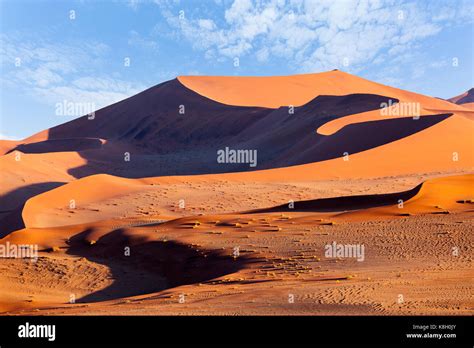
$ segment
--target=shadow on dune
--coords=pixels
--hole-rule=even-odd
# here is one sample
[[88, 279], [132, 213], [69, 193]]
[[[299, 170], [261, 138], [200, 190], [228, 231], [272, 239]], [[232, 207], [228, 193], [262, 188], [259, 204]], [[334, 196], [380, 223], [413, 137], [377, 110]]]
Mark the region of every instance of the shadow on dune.
[[[334, 134], [327, 136], [318, 134], [314, 131], [323, 123], [314, 122], [306, 127], [304, 132], [283, 127], [258, 134], [254, 133], [251, 140], [241, 141], [235, 138], [211, 147], [202, 147], [196, 146], [186, 150], [163, 154], [140, 154], [136, 147], [106, 143], [100, 151], [86, 151], [80, 152], [81, 156], [87, 159], [87, 165], [70, 169], [68, 173], [78, 178], [99, 173], [103, 173], [130, 178], [176, 175], [192, 175], [249, 171], [285, 167], [328, 160], [343, 157], [344, 153], [355, 154], [402, 139], [431, 127], [451, 116], [451, 114], [440, 114], [422, 118], [415, 120], [410, 117], [373, 121], [369, 121], [347, 125]], [[217, 163], [217, 151], [226, 147], [233, 149], [248, 149], [257, 151], [258, 158], [257, 167], [252, 167], [247, 163]], [[124, 152], [130, 152], [130, 162], [124, 161]]]
[[[423, 117], [416, 120], [411, 117], [361, 122], [347, 125], [337, 132], [329, 136], [318, 134], [314, 131], [310, 133], [299, 133], [298, 142], [294, 144], [295, 136], [286, 133], [282, 134], [278, 143], [271, 139], [262, 143], [265, 145], [250, 143], [258, 147], [259, 162], [262, 157], [269, 160], [261, 164], [258, 169], [266, 169], [318, 162], [343, 157], [346, 152], [350, 155], [368, 150], [399, 140], [424, 130], [448, 118], [452, 114], [442, 114]], [[315, 123], [310, 128], [315, 130], [325, 122]]]
[[[77, 178], [101, 173], [130, 178], [177, 175], [190, 175], [235, 172], [285, 167], [342, 157], [345, 152], [352, 154], [367, 150], [405, 137], [425, 129], [447, 118], [450, 114], [434, 115], [414, 120], [409, 117], [397, 119], [383, 119], [382, 114], [380, 120], [348, 125], [335, 134], [328, 136], [317, 134], [316, 130], [325, 123], [346, 116], [379, 109], [390, 103], [397, 103], [398, 99], [372, 94], [352, 94], [339, 96], [321, 95], [299, 107], [283, 106], [277, 109], [226, 105], [207, 98], [189, 89], [174, 79], [148, 89], [136, 95], [97, 111], [92, 120], [87, 115], [52, 128], [48, 132], [48, 141], [21, 145], [15, 149], [38, 153], [43, 151], [76, 150], [88, 163], [84, 165], [68, 169], [68, 173]], [[257, 165], [253, 168], [247, 163], [217, 163], [217, 151], [227, 148], [238, 150], [256, 150], [258, 155]], [[103, 144], [99, 139], [103, 139], [107, 142]]]
[[[86, 231], [71, 238], [68, 254], [84, 257], [92, 262], [102, 264], [109, 268], [114, 280], [111, 285], [103, 289], [82, 297], [77, 302], [82, 303], [103, 301], [156, 292], [186, 284], [201, 283], [229, 274], [236, 272], [244, 267], [249, 260], [244, 257], [235, 260], [231, 257], [223, 255], [215, 251], [210, 251], [203, 249], [197, 250], [188, 245], [170, 241], [158, 241], [132, 242], [130, 238], [124, 235], [124, 230], [118, 229], [102, 237], [93, 245], [87, 245], [83, 238], [90, 232]], [[125, 256], [125, 247], [130, 247], [130, 256]]]
[[[222, 173], [278, 168], [327, 160], [342, 157], [346, 152], [350, 155], [364, 151], [407, 137], [430, 127], [448, 118], [451, 114], [434, 115], [413, 120], [409, 117], [394, 119], [383, 119], [348, 125], [329, 137], [316, 133], [317, 128], [329, 121], [349, 115], [380, 109], [384, 103], [397, 103], [398, 99], [372, 94], [354, 94], [339, 96], [319, 96], [302, 106], [294, 108], [283, 106], [277, 109], [225, 105], [204, 97], [189, 89], [175, 79], [153, 87], [127, 99], [97, 111], [93, 119], [84, 116], [52, 128], [48, 132], [48, 140], [34, 143], [18, 145], [15, 150], [33, 153], [64, 151], [75, 151], [87, 161], [85, 165], [67, 169], [68, 173], [77, 178], [100, 173], [130, 178], [176, 175], [188, 175]], [[251, 167], [249, 163], [217, 163], [217, 151], [227, 148], [238, 150], [257, 150], [257, 166]], [[7, 202], [10, 210], [23, 205], [28, 198], [53, 188], [48, 182], [32, 191], [31, 185], [16, 190], [2, 199], [2, 205]], [[17, 204], [12, 206], [14, 200]]]
[[[332, 120], [349, 115], [379, 109], [386, 103], [397, 103], [398, 99], [372, 94], [353, 94], [341, 96], [330, 96], [320, 95], [301, 107], [283, 106], [277, 109], [226, 105], [207, 98], [189, 89], [174, 79], [148, 89], [136, 95], [97, 111], [93, 119], [84, 116], [52, 128], [48, 132], [48, 141], [18, 146], [17, 149], [38, 153], [42, 151], [55, 151], [54, 146], [63, 149], [77, 149], [82, 157], [87, 160], [87, 164], [76, 168], [70, 168], [67, 172], [77, 178], [102, 173], [131, 178], [171, 175], [187, 175], [234, 172], [283, 167], [343, 156], [340, 145], [315, 133], [318, 127]], [[217, 151], [226, 148], [258, 151], [258, 162], [256, 167], [250, 167], [248, 163], [217, 163]], [[380, 145], [385, 140], [381, 139], [360, 145], [360, 138], [344, 143], [344, 152], [352, 153]], [[410, 128], [412, 133], [431, 125], [420, 120], [417, 125]], [[103, 139], [108, 141], [99, 148], [94, 147], [91, 139]], [[406, 137], [407, 132], [402, 131], [397, 138]], [[359, 138], [371, 137], [361, 131]], [[395, 133], [399, 130], [393, 130], [390, 140], [396, 138]]]
[[1, 212], [3, 216], [0, 220], [0, 238], [2, 238], [14, 231], [25, 227], [22, 217], [23, 208], [27, 200], [32, 197], [42, 193], [56, 188], [65, 184], [62, 182], [47, 182], [43, 183], [33, 184], [19, 188], [8, 193], [1, 197]]
[[416, 120], [411, 117], [374, 121], [368, 121], [355, 124], [349, 124], [331, 136], [324, 136], [320, 135], [319, 141], [311, 147], [310, 143], [301, 154], [312, 162], [322, 161], [342, 157], [344, 152], [351, 154], [355, 154], [390, 143], [417, 133], [435, 125], [451, 116], [453, 114], [440, 114], [427, 117], [422, 117]]
[[17, 146], [13, 149], [7, 152], [7, 154], [15, 151], [19, 151], [23, 153], [27, 153], [31, 154], [38, 153], [61, 152], [72, 151], [83, 151], [87, 149], [98, 149], [102, 147], [102, 142], [100, 139], [92, 138], [88, 138], [76, 138], [54, 139], [48, 140], [25, 144], [21, 144]]
[[285, 204], [268, 208], [253, 210], [245, 212], [245, 214], [279, 212], [335, 212], [350, 211], [399, 204], [399, 200], [405, 202], [415, 196], [420, 190], [423, 184], [420, 184], [412, 189], [406, 191], [395, 193], [383, 194], [363, 195], [347, 196], [300, 201], [294, 202], [294, 208], [290, 208], [288, 204]]

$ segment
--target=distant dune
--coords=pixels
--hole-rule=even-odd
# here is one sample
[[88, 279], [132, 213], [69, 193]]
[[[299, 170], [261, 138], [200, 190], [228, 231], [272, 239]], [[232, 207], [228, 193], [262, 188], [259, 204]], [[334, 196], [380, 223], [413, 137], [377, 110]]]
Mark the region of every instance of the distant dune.
[[456, 104], [466, 106], [465, 104], [473, 103], [474, 101], [474, 88], [471, 88], [471, 89], [455, 97], [448, 99], [448, 101], [449, 101]]

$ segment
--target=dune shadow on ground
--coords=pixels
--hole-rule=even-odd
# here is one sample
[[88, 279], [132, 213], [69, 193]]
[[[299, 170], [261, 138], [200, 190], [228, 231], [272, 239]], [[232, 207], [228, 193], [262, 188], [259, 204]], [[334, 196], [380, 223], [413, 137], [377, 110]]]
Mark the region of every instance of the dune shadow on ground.
[[[202, 249], [197, 249], [187, 245], [172, 241], [151, 241], [133, 242], [124, 234], [124, 230], [118, 229], [102, 237], [94, 245], [88, 245], [83, 238], [90, 232], [88, 231], [83, 232], [70, 239], [70, 247], [67, 253], [72, 255], [84, 257], [92, 262], [102, 264], [109, 268], [114, 280], [110, 286], [82, 297], [77, 303], [96, 302], [152, 293], [186, 284], [201, 283], [229, 274], [236, 272], [244, 267], [249, 260], [244, 257], [234, 258], [228, 255], [224, 255], [219, 252]], [[130, 255], [126, 255], [127, 249]]]
[[406, 191], [394, 193], [365, 195], [344, 196], [338, 197], [299, 201], [294, 202], [294, 208], [290, 208], [290, 204], [285, 204], [273, 207], [253, 210], [244, 212], [248, 214], [257, 213], [284, 212], [337, 212], [358, 210], [390, 205], [395, 205], [400, 203], [400, 200], [404, 202], [412, 198], [420, 191], [422, 184], [420, 184], [412, 189]]

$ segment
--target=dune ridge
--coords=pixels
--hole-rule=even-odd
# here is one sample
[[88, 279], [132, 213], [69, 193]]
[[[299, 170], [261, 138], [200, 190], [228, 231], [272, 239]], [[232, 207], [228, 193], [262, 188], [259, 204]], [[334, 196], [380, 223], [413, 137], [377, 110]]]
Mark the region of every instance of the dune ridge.
[[235, 76], [179, 76], [178, 79], [183, 85], [200, 94], [214, 100], [228, 105], [253, 106], [276, 108], [289, 105], [298, 106], [305, 104], [319, 95], [342, 95], [352, 93], [383, 94], [407, 102], [419, 102], [423, 105], [432, 105], [440, 110], [447, 109], [454, 106], [450, 102], [387, 86], [352, 75], [339, 70], [334, 70], [326, 72], [286, 76], [269, 76], [257, 77]]

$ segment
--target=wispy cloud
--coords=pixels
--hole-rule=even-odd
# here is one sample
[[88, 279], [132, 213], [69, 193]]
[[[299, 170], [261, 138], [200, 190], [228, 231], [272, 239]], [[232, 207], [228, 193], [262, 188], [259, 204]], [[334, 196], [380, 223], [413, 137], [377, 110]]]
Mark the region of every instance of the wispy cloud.
[[0, 36], [1, 69], [5, 72], [1, 78], [2, 85], [10, 88], [14, 87], [23, 91], [41, 102], [53, 105], [64, 100], [75, 102], [92, 103], [99, 108], [121, 100], [144, 89], [143, 85], [127, 82], [117, 77], [103, 76], [96, 73], [96, 68], [104, 64], [105, 56], [111, 50], [107, 45], [97, 42], [80, 43], [76, 45], [70, 44], [55, 44], [41, 39], [33, 40], [18, 34], [9, 36], [4, 34]]
[[158, 47], [158, 43], [154, 40], [149, 39], [142, 36], [136, 31], [132, 29], [129, 33], [128, 43], [129, 45], [139, 47], [145, 49], [149, 49], [154, 51], [158, 51], [159, 45]]

